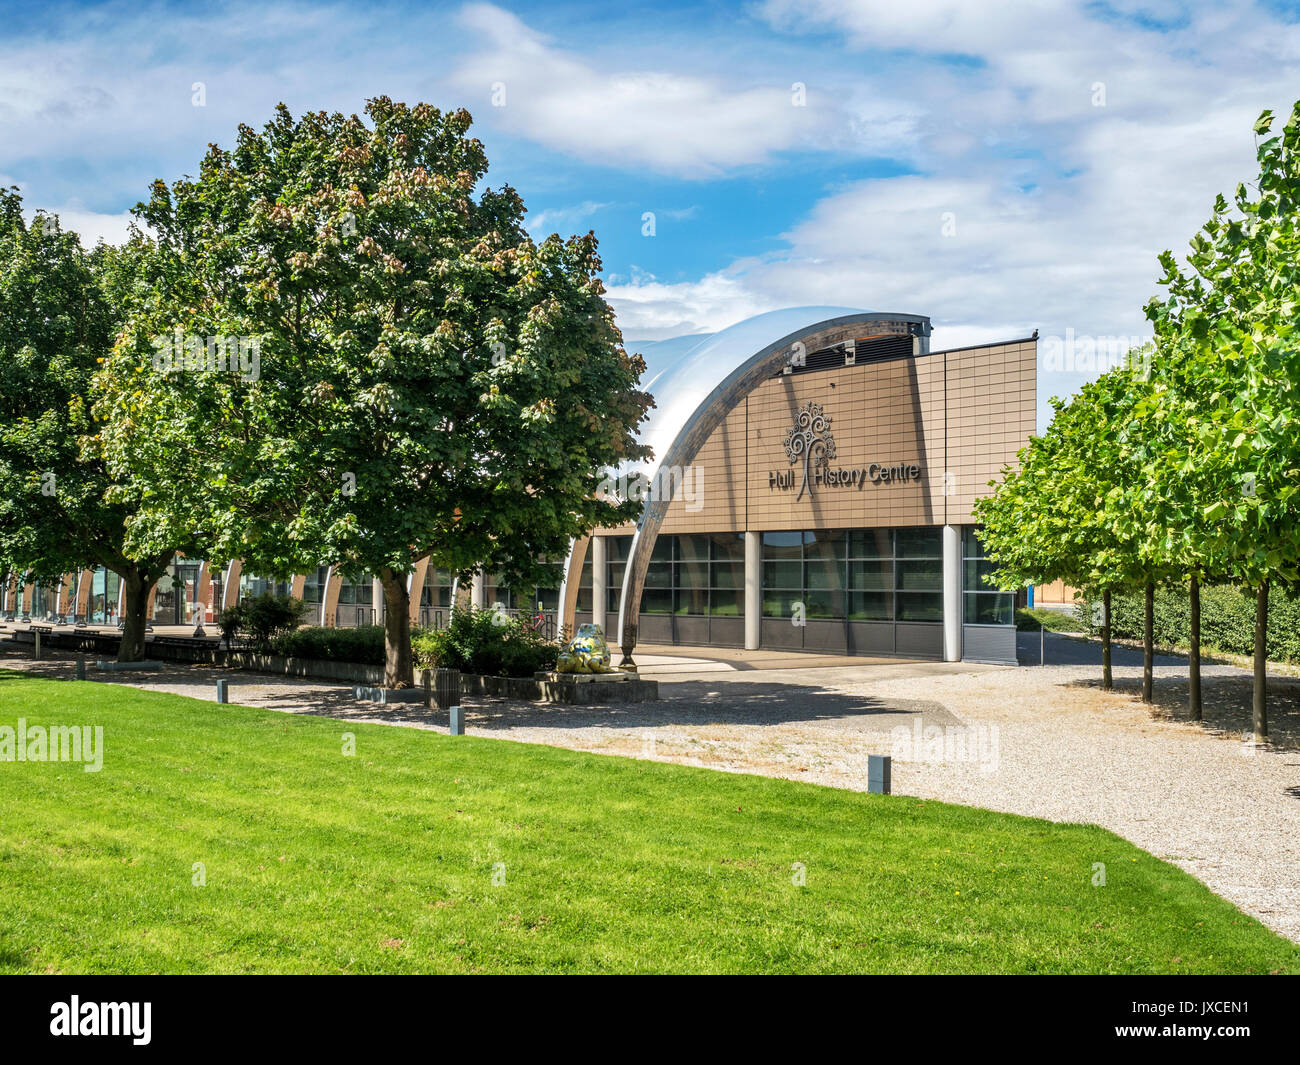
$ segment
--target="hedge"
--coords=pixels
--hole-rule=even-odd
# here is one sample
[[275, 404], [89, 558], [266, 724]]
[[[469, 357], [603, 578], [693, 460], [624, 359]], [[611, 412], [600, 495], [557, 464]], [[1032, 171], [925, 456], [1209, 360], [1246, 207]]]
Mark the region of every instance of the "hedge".
[[385, 661], [385, 639], [383, 626], [369, 626], [354, 628], [331, 628], [314, 626], [301, 628], [275, 637], [271, 644], [274, 653], [288, 657], [382, 665]]
[[[1249, 656], [1253, 655], [1256, 602], [1252, 591], [1229, 585], [1214, 585], [1201, 588], [1201, 640], [1203, 648]], [[1270, 589], [1268, 627], [1268, 655], [1272, 661], [1300, 662], [1300, 595], [1295, 588], [1274, 585]], [[1154, 640], [1157, 645], [1187, 648], [1190, 641], [1190, 604], [1187, 584], [1157, 587], [1154, 606]], [[1144, 633], [1144, 595], [1139, 591], [1119, 593], [1112, 595], [1112, 633], [1115, 637], [1142, 640]], [[1101, 596], [1088, 594], [1075, 606], [1081, 619], [1094, 636], [1100, 632]]]

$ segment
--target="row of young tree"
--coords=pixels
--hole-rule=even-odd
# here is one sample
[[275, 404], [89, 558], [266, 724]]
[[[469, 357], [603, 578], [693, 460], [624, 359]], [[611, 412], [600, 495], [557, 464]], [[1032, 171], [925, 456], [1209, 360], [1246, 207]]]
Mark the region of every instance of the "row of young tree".
[[1154, 589], [1163, 582], [1186, 583], [1190, 598], [1189, 708], [1193, 718], [1201, 718], [1200, 587], [1213, 581], [1251, 588], [1257, 600], [1254, 654], [1253, 729], [1256, 742], [1267, 738], [1267, 614], [1270, 588], [1296, 581], [1300, 558], [1300, 353], [1295, 334], [1300, 303], [1300, 107], [1299, 102], [1279, 131], [1267, 110], [1255, 124], [1259, 173], [1255, 183], [1238, 186], [1231, 202], [1220, 194], [1208, 222], [1193, 238], [1184, 264], [1168, 251], [1161, 256], [1163, 294], [1146, 305], [1155, 341], [1085, 387], [1068, 404], [1054, 399], [1055, 418], [1020, 454], [1019, 469], [1006, 471], [994, 494], [975, 507], [984, 542], [1004, 587], [1057, 580], [1098, 593], [1102, 601], [1103, 685], [1112, 687], [1109, 611], [1112, 592], [1141, 589], [1146, 593], [1142, 700], [1152, 701]]
[[419, 559], [452, 573], [499, 572], [514, 587], [538, 582], [545, 558], [564, 557], [575, 535], [633, 518], [635, 507], [597, 494], [604, 470], [646, 455], [634, 434], [652, 401], [637, 387], [645, 364], [625, 351], [603, 292], [595, 235], [534, 241], [524, 228], [524, 205], [512, 187], [486, 187], [487, 159], [466, 114], [378, 98], [368, 102], [365, 118], [313, 112], [295, 120], [283, 105], [262, 131], [241, 125], [233, 150], [211, 146], [196, 177], [154, 184], [128, 242], [87, 249], [52, 216], [40, 213], [27, 225], [18, 189], [0, 190], [0, 569], [45, 582], [84, 568], [105, 567], [123, 579], [123, 661], [143, 657], [147, 597], [178, 551], [218, 564], [239, 557], [252, 572], [282, 577], [327, 563], [350, 575], [375, 573], [385, 589], [386, 684], [412, 684], [408, 579]]

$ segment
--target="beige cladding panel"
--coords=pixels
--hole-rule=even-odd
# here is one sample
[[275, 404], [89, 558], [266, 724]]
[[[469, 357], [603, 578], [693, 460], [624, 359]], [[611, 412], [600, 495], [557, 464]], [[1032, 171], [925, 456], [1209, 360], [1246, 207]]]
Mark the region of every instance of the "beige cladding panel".
[[[970, 523], [973, 500], [991, 491], [986, 484], [1014, 459], [1036, 425], [1036, 343], [1026, 341], [779, 377], [764, 382], [739, 404], [700, 450], [680, 492], [668, 510], [662, 533], [958, 524]], [[802, 460], [791, 464], [784, 447], [796, 414], [811, 402], [822, 405], [837, 452], [828, 467], [833, 471], [866, 471], [872, 466], [918, 465], [922, 476], [897, 483], [872, 483], [860, 477], [860, 486], [815, 484], [798, 499], [803, 479]], [[774, 474], [793, 487], [772, 487]]]
[[976, 498], [991, 494], [990, 481], [1000, 479], [1002, 467], [1016, 463], [1016, 454], [1036, 428], [1036, 343], [1030, 341], [947, 353], [949, 403], [948, 426], [948, 465], [952, 475], [952, 494], [948, 500], [949, 521], [956, 524], [972, 522], [971, 509]]

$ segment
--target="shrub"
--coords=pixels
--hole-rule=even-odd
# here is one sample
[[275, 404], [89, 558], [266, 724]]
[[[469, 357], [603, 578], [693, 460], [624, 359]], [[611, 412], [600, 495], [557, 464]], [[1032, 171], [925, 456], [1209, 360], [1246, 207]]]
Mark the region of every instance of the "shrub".
[[331, 628], [312, 626], [278, 635], [273, 642], [273, 650], [277, 654], [289, 657], [357, 663], [374, 665], [385, 663], [385, 642], [383, 626], [369, 626], [354, 628]]
[[412, 638], [416, 667], [456, 669], [468, 673], [511, 676], [530, 676], [535, 672], [554, 668], [560, 645], [532, 629], [526, 618], [510, 618], [496, 611], [457, 607], [453, 608], [448, 626], [442, 630], [418, 630]]
[[223, 610], [218, 621], [224, 638], [229, 642], [242, 632], [256, 650], [268, 654], [276, 637], [294, 630], [300, 626], [308, 608], [305, 603], [286, 594], [274, 594], [267, 592], [257, 596], [241, 599], [236, 605]]
[[[1231, 585], [1202, 586], [1201, 595], [1201, 635], [1203, 648], [1249, 656], [1254, 649], [1255, 597], [1252, 591]], [[1269, 657], [1276, 661], [1300, 661], [1300, 595], [1294, 587], [1276, 586], [1270, 589], [1268, 628]], [[1179, 584], [1156, 588], [1153, 619], [1154, 642], [1158, 645], [1187, 648], [1190, 640], [1190, 607], [1188, 586]], [[1112, 632], [1115, 637], [1142, 640], [1144, 627], [1144, 598], [1141, 590], [1112, 594]], [[1089, 594], [1078, 604], [1079, 615], [1092, 634], [1100, 632], [1100, 595]]]
[[1018, 631], [1031, 631], [1036, 632], [1043, 628], [1053, 632], [1083, 632], [1085, 628], [1084, 624], [1073, 610], [1069, 611], [1053, 610], [1045, 608], [1021, 608], [1016, 610], [1016, 627]]

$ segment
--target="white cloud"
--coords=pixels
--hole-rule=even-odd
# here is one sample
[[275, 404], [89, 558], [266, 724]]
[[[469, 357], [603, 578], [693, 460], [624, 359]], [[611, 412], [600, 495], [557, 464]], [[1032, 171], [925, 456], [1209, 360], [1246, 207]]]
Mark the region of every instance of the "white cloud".
[[627, 282], [608, 286], [607, 297], [615, 309], [619, 325], [626, 337], [641, 340], [654, 340], [702, 332], [712, 332], [773, 307], [740, 279], [716, 272], [694, 282], [664, 283], [651, 276], [640, 275]]
[[554, 231], [565, 229], [571, 231], [611, 204], [592, 201], [588, 200], [573, 206], [546, 209], [528, 218], [526, 228], [534, 238], [544, 237]]
[[[1300, 31], [1255, 6], [1183, 10], [1173, 5], [1113, 6], [1118, 13], [1103, 21], [1076, 4], [1015, 1], [994, 6], [924, 0], [903, 5], [842, 0], [770, 0], [759, 9], [774, 26], [786, 32], [840, 31], [848, 48], [906, 50], [913, 76], [909, 86], [922, 175], [848, 182], [821, 198], [785, 236], [787, 247], [760, 258], [741, 259], [693, 283], [612, 287], [611, 298], [630, 333], [662, 325], [661, 338], [676, 316], [695, 329], [717, 329], [753, 312], [803, 304], [833, 304], [928, 314], [934, 319], [936, 349], [1024, 336], [1038, 327], [1044, 336], [1147, 336], [1143, 304], [1159, 292], [1157, 254], [1166, 247], [1179, 253], [1208, 216], [1214, 196], [1255, 175], [1251, 126], [1261, 109], [1288, 112], [1300, 85]], [[1073, 392], [1084, 375], [1043, 374], [1039, 397]], [[862, 59], [862, 85], [871, 85], [870, 65]], [[1094, 106], [1098, 82], [1104, 83], [1104, 106]], [[952, 62], [954, 52], [976, 57], [977, 62]], [[942, 235], [949, 211], [956, 233]]]
[[[621, 168], [645, 167], [659, 173], [690, 178], [713, 177], [735, 167], [766, 162], [779, 152], [796, 148], [817, 148], [846, 126], [839, 101], [818, 96], [816, 88], [808, 89], [807, 106], [794, 106], [793, 81], [768, 74], [746, 88], [733, 71], [705, 74], [653, 69], [602, 70], [558, 48], [511, 13], [489, 4], [471, 4], [462, 9], [460, 22], [484, 38], [484, 48], [464, 60], [453, 74], [452, 83], [470, 98], [491, 101], [495, 86], [504, 86], [504, 106], [480, 109], [484, 119], [512, 133], [591, 163]], [[899, 118], [893, 132], [905, 131], [905, 122]], [[886, 106], [877, 102], [877, 108], [892, 119]]]
[[88, 249], [93, 248], [100, 239], [112, 244], [120, 244], [126, 241], [133, 218], [130, 212], [107, 214], [88, 211], [76, 205], [59, 208], [49, 208], [47, 213], [58, 215], [62, 229], [76, 231], [81, 237], [82, 245]]

